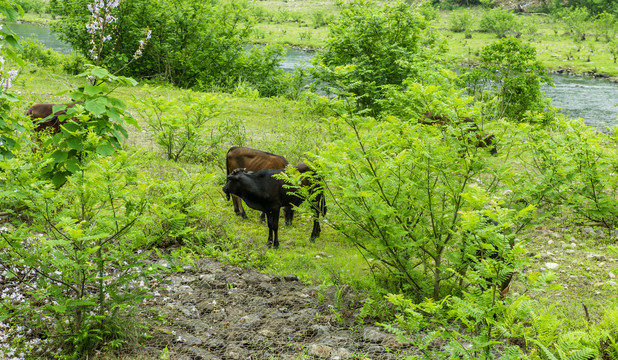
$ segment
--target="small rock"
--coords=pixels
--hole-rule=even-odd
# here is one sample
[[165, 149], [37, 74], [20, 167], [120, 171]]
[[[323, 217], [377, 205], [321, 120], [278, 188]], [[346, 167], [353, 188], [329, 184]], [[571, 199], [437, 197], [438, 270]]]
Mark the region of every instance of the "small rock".
[[273, 338], [276, 334], [276, 333], [268, 329], [260, 329], [258, 332], [258, 334], [263, 336], [267, 338]]
[[185, 285], [180, 285], [182, 286], [172, 287], [171, 286], [170, 291], [176, 293], [189, 293], [193, 292], [193, 290], [191, 286]]
[[607, 285], [614, 286], [614, 287], [618, 285], [616, 282], [612, 281], [608, 281], [604, 284]]
[[157, 265], [161, 266], [165, 268], [170, 268], [169, 262], [165, 261], [167, 260], [161, 259], [156, 262], [157, 264]]
[[188, 318], [196, 319], [199, 318], [200, 314], [195, 305], [191, 304], [187, 304], [189, 305], [184, 305], [179, 308], [180, 312]]
[[606, 261], [606, 257], [605, 255], [597, 254], [591, 254], [587, 256], [587, 258], [596, 261]]
[[299, 280], [298, 276], [294, 274], [289, 274], [291, 275], [286, 275], [284, 278], [284, 280], [290, 282], [295, 281], [299, 281]]
[[254, 328], [260, 325], [261, 321], [260, 317], [256, 315], [248, 315], [243, 317], [241, 317], [239, 322], [245, 326], [243, 327], [250, 328]]
[[375, 328], [368, 327], [364, 329], [363, 334], [363, 338], [368, 341], [375, 343], [381, 343], [387, 336], [388, 335], [380, 331]]
[[227, 359], [231, 359], [235, 360], [240, 359], [245, 359], [247, 354], [245, 350], [240, 347], [236, 345], [229, 345], [226, 350], [225, 353], [225, 358]]
[[582, 234], [587, 235], [596, 235], [596, 234], [595, 230], [591, 227], [588, 226], [581, 229]]
[[613, 279], [617, 276], [612, 272], [610, 271], [608, 274], [608, 275], [610, 279]]
[[331, 353], [332, 357], [331, 359], [335, 360], [336, 359], [346, 359], [350, 357], [351, 356], [351, 352], [348, 349], [344, 348], [338, 348]]
[[334, 349], [330, 347], [325, 345], [317, 344], [313, 344], [309, 345], [308, 350], [309, 355], [316, 356], [320, 358], [329, 358], [333, 350]]
[[316, 331], [317, 335], [320, 336], [328, 335], [329, 333], [329, 327], [324, 325], [315, 324], [310, 327], [310, 328], [315, 331]]
[[551, 262], [549, 262], [544, 264], [545, 268], [549, 270], [554, 270], [558, 268], [559, 266], [559, 264]]

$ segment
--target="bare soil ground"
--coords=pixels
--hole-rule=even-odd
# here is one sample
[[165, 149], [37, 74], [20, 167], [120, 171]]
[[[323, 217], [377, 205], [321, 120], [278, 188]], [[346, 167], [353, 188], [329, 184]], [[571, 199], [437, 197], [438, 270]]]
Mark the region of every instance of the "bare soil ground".
[[159, 310], [165, 318], [155, 329], [145, 348], [148, 357], [161, 358], [162, 352], [169, 351], [169, 359], [187, 360], [194, 359], [346, 359], [360, 358], [381, 359], [397, 359], [413, 352], [411, 345], [399, 342], [397, 337], [373, 325], [363, 325], [356, 322], [354, 315], [360, 304], [359, 296], [349, 287], [321, 289], [300, 283], [294, 274], [283, 277], [260, 273], [256, 271], [223, 264], [213, 259], [201, 259], [195, 266], [173, 276], [170, 284], [163, 284], [153, 292], [153, 298], [143, 306]]

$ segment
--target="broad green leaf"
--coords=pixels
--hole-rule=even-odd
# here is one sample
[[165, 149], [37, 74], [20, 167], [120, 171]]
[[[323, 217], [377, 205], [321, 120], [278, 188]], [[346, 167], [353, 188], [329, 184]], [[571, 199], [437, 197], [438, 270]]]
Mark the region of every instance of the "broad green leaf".
[[105, 69], [100, 67], [94, 67], [94, 68], [90, 70], [90, 73], [100, 79], [103, 79], [109, 76], [109, 72]]
[[68, 171], [72, 172], [70, 173], [75, 173], [79, 171], [80, 171], [81, 168], [79, 160], [75, 158], [71, 158], [66, 161], [65, 165]]
[[60, 188], [66, 181], [69, 174], [65, 172], [56, 172], [52, 178], [52, 182], [56, 188]]
[[84, 89], [84, 93], [85, 93], [88, 95], [93, 96], [102, 92], [102, 88], [99, 86], [90, 85], [86, 85]]
[[54, 159], [54, 163], [59, 163], [63, 162], [67, 159], [68, 155], [68, 153], [64, 151], [60, 150], [57, 150], [53, 152], [50, 157], [53, 159]]
[[82, 150], [82, 142], [80, 138], [73, 137], [67, 140], [67, 144], [70, 148], [75, 150], [80, 151]]
[[107, 99], [106, 98], [98, 97], [100, 98], [90, 99], [85, 101], [85, 106], [86, 110], [92, 113], [97, 117], [100, 116], [106, 112]]
[[0, 8], [0, 12], [1, 12], [5, 15], [7, 23], [8, 22], [12, 22], [18, 19], [19, 15], [18, 11], [17, 11], [13, 8], [12, 8], [1, 6]]
[[99, 155], [105, 156], [109, 156], [113, 154], [114, 152], [114, 148], [111, 144], [107, 143], [97, 146], [96, 151]]

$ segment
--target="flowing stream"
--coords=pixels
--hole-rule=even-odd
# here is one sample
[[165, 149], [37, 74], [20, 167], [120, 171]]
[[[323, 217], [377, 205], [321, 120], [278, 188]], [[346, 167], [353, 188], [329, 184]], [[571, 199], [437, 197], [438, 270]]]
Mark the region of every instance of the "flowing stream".
[[[587, 124], [595, 127], [600, 130], [606, 130], [608, 126], [618, 126], [618, 84], [605, 79], [595, 79], [586, 77], [562, 75], [552, 75], [554, 86], [543, 86], [542, 89], [556, 107], [560, 107], [565, 115], [572, 118], [583, 118]], [[7, 26], [23, 39], [32, 37], [36, 38], [46, 46], [58, 52], [66, 54], [72, 50], [70, 45], [58, 39], [49, 27], [27, 24], [11, 24]], [[289, 71], [293, 70], [295, 66], [302, 64], [308, 64], [315, 53], [289, 47], [286, 57], [282, 60], [282, 68]]]

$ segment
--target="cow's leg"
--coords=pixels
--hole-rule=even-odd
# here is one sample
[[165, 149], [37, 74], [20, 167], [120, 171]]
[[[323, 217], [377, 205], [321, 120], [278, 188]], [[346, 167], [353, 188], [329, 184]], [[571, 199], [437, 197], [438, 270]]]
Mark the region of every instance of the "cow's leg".
[[320, 213], [318, 209], [314, 207], [314, 222], [312, 232], [310, 238], [310, 242], [315, 242], [315, 239], [319, 237], [321, 232], [321, 230], [319, 222], [319, 215]]
[[292, 225], [293, 217], [294, 212], [292, 206], [286, 206], [285, 208], [284, 206], [284, 211], [285, 225]]
[[266, 214], [265, 212], [262, 212], [260, 216], [260, 222], [263, 222], [261, 223], [265, 222]]
[[242, 199], [236, 195], [232, 195], [232, 198], [234, 210], [235, 214], [240, 216], [244, 219], [248, 219], [247, 215], [246, 214], [242, 205]]
[[266, 213], [268, 224], [269, 231], [269, 235], [268, 239], [267, 246], [276, 249], [279, 247], [278, 234], [278, 226], [280, 210], [278, 209], [274, 211], [270, 211]]

